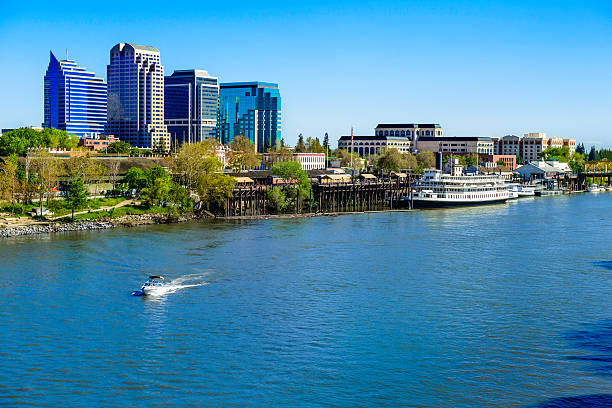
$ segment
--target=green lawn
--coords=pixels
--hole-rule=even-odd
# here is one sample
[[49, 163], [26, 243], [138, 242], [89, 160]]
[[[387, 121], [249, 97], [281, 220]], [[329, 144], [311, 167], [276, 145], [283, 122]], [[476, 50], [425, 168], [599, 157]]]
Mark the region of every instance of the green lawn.
[[[109, 206], [113, 206], [119, 203], [128, 199], [129, 198], [123, 197], [107, 197], [103, 198], [98, 198], [97, 200], [91, 199], [87, 199], [87, 205], [81, 208], [74, 211], [82, 211], [88, 209], [97, 209], [101, 207]], [[71, 209], [66, 207], [64, 199], [58, 199], [50, 202], [49, 209], [54, 212], [54, 216], [70, 215], [73, 211]]]
[[[113, 206], [128, 199], [127, 197], [104, 197], [106, 198], [90, 199], [87, 200], [87, 205], [85, 207], [74, 211], [80, 211], [88, 209], [97, 209], [106, 206]], [[54, 215], [51, 217], [70, 215], [73, 210], [66, 208], [65, 201], [61, 198], [50, 200], [48, 209], [53, 211]], [[0, 204], [0, 212], [11, 213], [11, 205], [7, 202]], [[35, 202], [35, 203], [26, 205], [24, 213], [27, 214], [27, 213], [39, 208], [39, 203]], [[21, 214], [23, 205], [19, 204], [15, 204], [15, 215]], [[43, 207], [47, 209], [46, 200], [43, 200]]]
[[[168, 207], [164, 207], [140, 205], [128, 205], [108, 211], [102, 211], [75, 215], [75, 221], [84, 220], [95, 220], [107, 218], [116, 218], [125, 215], [157, 214], [166, 214], [172, 212], [172, 208]], [[70, 221], [72, 217], [68, 216], [61, 219], [61, 221]]]

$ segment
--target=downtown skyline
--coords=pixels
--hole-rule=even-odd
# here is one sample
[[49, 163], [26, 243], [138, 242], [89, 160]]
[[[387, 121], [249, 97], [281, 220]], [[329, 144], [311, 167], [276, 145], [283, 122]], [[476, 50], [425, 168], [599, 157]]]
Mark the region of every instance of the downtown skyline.
[[[445, 2], [413, 2], [408, 5], [391, 1], [379, 6], [369, 2], [341, 3], [328, 7], [315, 2], [309, 10], [293, 6], [280, 8], [272, 1], [262, 11], [242, 3], [234, 10], [207, 2], [188, 15], [169, 9], [161, 15], [146, 10], [140, 14], [144, 2], [113, 9], [105, 18], [91, 17], [92, 7], [66, 13], [35, 2], [30, 6], [10, 5], [0, 20], [0, 45], [3, 55], [10, 55], [24, 65], [17, 70], [9, 63], [0, 68], [3, 94], [14, 96], [0, 100], [0, 125], [6, 127], [42, 124], [42, 80], [50, 48], [60, 59], [68, 47], [68, 56], [107, 80], [108, 49], [119, 41], [155, 46], [162, 52], [166, 73], [184, 69], [202, 69], [219, 78], [219, 82], [267, 81], [277, 83], [283, 90], [283, 137], [288, 144], [295, 144], [298, 134], [322, 138], [326, 131], [333, 142], [353, 126], [356, 134], [370, 134], [378, 122], [441, 122], [449, 136], [499, 136], [537, 131], [601, 146], [612, 145], [612, 135], [605, 121], [612, 105], [610, 63], [611, 7], [603, 2], [588, 1], [578, 6], [567, 2], [530, 6], [526, 3], [498, 2], [495, 6], [473, 1], [457, 7]], [[213, 35], [208, 42], [195, 37], [202, 26]], [[160, 25], [159, 31], [142, 29], [155, 22]], [[39, 17], [31, 17], [33, 7], [40, 9]], [[249, 31], [257, 34], [248, 42]], [[77, 31], [88, 35], [69, 35]], [[148, 3], [150, 9], [158, 3]]]

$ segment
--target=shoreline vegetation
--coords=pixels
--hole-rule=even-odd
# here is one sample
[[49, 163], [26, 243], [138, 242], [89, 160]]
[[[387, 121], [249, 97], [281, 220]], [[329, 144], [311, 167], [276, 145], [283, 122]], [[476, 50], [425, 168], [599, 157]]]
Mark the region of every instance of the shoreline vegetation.
[[[311, 178], [298, 162], [292, 160], [292, 152], [325, 153], [329, 147], [326, 137], [322, 146], [317, 139], [299, 137], [298, 143], [293, 150], [283, 144], [267, 150], [269, 156], [267, 164], [273, 183], [256, 186], [251, 178], [242, 176], [262, 163], [262, 156], [258, 154], [253, 143], [238, 135], [224, 149], [215, 138], [179, 146], [158, 146], [150, 152], [138, 149], [124, 142], [116, 142], [108, 146], [107, 152], [87, 151], [77, 147], [78, 138], [56, 129], [35, 130], [22, 128], [0, 135], [0, 179], [0, 237], [71, 231], [105, 229], [124, 226], [170, 223], [199, 219], [247, 220], [252, 219], [295, 218], [373, 212], [406, 211], [392, 208], [393, 192], [386, 210], [384, 193], [368, 191], [367, 211], [355, 211], [358, 206], [347, 207], [346, 194], [336, 204], [333, 198], [331, 207], [321, 200], [321, 182]], [[413, 155], [409, 153], [402, 154], [395, 149], [383, 149], [370, 160], [370, 172], [388, 176], [381, 185], [391, 186], [392, 174], [403, 171], [416, 175], [435, 165], [434, 153], [426, 151]], [[340, 149], [332, 153], [339, 159], [341, 168], [352, 165], [351, 174], [360, 173], [365, 163], [358, 155]], [[242, 208], [253, 209], [252, 215], [243, 215]], [[338, 204], [343, 206], [352, 211], [338, 211]], [[551, 153], [570, 153], [562, 149]], [[149, 159], [136, 159], [144, 155]], [[477, 160], [470, 156], [463, 159]]]

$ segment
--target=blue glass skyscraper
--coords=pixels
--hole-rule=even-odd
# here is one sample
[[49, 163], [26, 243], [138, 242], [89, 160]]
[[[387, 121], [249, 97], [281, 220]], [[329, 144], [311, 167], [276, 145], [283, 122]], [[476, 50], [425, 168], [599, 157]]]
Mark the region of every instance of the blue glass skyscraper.
[[210, 76], [207, 71], [199, 70], [177, 70], [170, 76], [165, 77], [164, 103], [165, 115], [165, 122], [173, 142], [180, 145], [185, 142], [199, 142], [210, 137], [216, 137], [219, 93], [219, 87], [218, 78]]
[[220, 142], [225, 144], [231, 142], [235, 136], [242, 135], [254, 143], [258, 152], [264, 152], [268, 149], [274, 149], [280, 146], [281, 136], [281, 99], [278, 84], [261, 82], [244, 82], [242, 83], [225, 83], [220, 86], [218, 131]]
[[44, 78], [44, 118], [43, 127], [51, 127], [67, 131], [80, 137], [103, 133], [107, 118], [107, 85], [103, 79], [95, 76], [94, 72], [89, 72], [84, 68], [78, 66], [74, 60], [58, 60], [51, 51], [49, 65]]

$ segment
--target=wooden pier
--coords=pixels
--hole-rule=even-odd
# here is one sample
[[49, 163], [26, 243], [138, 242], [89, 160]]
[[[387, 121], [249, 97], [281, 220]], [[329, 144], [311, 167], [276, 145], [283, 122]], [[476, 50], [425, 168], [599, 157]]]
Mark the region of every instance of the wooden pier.
[[[415, 180], [415, 175], [411, 175], [401, 178], [379, 179], [375, 181], [364, 181], [348, 183], [336, 183], [312, 184], [311, 196], [304, 200], [298, 198], [293, 214], [314, 213], [360, 212], [381, 210], [412, 209], [412, 199], [410, 186]], [[269, 215], [270, 211], [267, 200], [267, 190], [273, 186], [242, 186], [234, 188], [232, 196], [226, 200], [225, 217], [244, 216], [262, 216]]]

